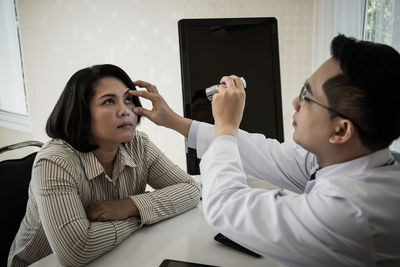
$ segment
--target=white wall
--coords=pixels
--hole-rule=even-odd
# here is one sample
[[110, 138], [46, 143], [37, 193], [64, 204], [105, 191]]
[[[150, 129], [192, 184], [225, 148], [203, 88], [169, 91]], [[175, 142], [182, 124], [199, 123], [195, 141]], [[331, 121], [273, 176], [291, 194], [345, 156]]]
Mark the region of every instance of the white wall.
[[[32, 138], [31, 134], [29, 133], [22, 132], [3, 127], [0, 127], [0, 147], [8, 146], [8, 145], [20, 142], [31, 140]], [[15, 150], [5, 152], [1, 154], [0, 155], [0, 161], [13, 158], [21, 158], [25, 156], [30, 153], [39, 150], [35, 147], [25, 147], [27, 148], [23, 148]]]
[[[292, 133], [291, 125], [293, 109], [290, 102], [298, 93], [303, 82], [312, 73], [313, 0], [265, 0], [261, 1], [231, 0], [158, 0], [137, 1], [129, 0], [81, 0], [77, 1], [45, 0], [18, 0], [17, 6], [21, 29], [22, 51], [32, 126], [32, 139], [43, 141], [49, 140], [44, 131], [46, 121], [69, 77], [79, 69], [96, 64], [111, 63], [122, 67], [132, 78], [146, 80], [158, 86], [160, 92], [173, 109], [183, 115], [177, 21], [183, 18], [245, 17], [259, 17], [266, 16], [276, 17], [278, 22], [285, 139], [290, 141]], [[186, 169], [184, 138], [170, 130], [156, 126], [145, 119], [139, 129], [147, 132], [152, 140], [178, 165]], [[8, 134], [0, 129], [0, 135]]]

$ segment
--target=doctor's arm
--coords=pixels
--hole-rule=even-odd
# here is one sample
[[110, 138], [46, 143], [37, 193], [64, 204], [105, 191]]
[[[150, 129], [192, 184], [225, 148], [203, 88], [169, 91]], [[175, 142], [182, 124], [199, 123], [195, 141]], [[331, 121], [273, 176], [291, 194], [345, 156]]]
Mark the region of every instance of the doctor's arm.
[[196, 148], [198, 158], [201, 158], [215, 138], [220, 135], [230, 135], [237, 136], [239, 148], [246, 174], [263, 179], [277, 186], [299, 193], [303, 191], [308, 179], [309, 175], [308, 171], [314, 162], [314, 156], [293, 143], [280, 144], [277, 140], [265, 138], [263, 134], [251, 134], [238, 129], [242, 115], [245, 99], [244, 88], [238, 89], [235, 84], [241, 85], [240, 81], [234, 82], [236, 76], [228, 77], [227, 76], [220, 81], [225, 83], [227, 87], [219, 87], [219, 93], [215, 94], [212, 102], [213, 114], [215, 118], [215, 126], [205, 123], [194, 121], [190, 119], [181, 117], [172, 110], [158, 92], [157, 88], [152, 84], [142, 81], [136, 81], [135, 85], [147, 89], [140, 91], [130, 91], [131, 95], [139, 96], [151, 101], [153, 105], [151, 111], [141, 107], [134, 108], [135, 113], [146, 117], [157, 124], [175, 130], [188, 138], [188, 146], [192, 148]]
[[139, 80], [134, 82], [135, 85], [141, 88], [145, 88], [147, 90], [131, 90], [128, 92], [132, 95], [142, 97], [152, 102], [152, 111], [142, 107], [136, 107], [133, 111], [137, 114], [145, 117], [149, 119], [157, 125], [172, 129], [180, 133], [187, 138], [192, 120], [181, 116], [175, 113], [168, 105], [163, 98], [159, 93], [155, 85], [149, 83], [144, 81]]
[[[302, 193], [310, 175], [309, 170], [315, 162], [315, 156], [293, 143], [288, 143], [280, 144], [277, 140], [265, 138], [263, 134], [251, 134], [239, 129], [245, 104], [245, 92], [240, 80], [236, 75], [222, 77], [221, 82], [227, 86], [219, 86], [219, 93], [214, 95], [212, 103], [212, 110], [215, 121], [215, 128], [213, 132], [212, 128], [213, 126], [202, 123], [198, 126], [197, 147], [197, 154], [200, 159], [208, 149], [212, 141], [221, 136], [232, 136], [237, 139], [240, 155], [245, 173], [265, 180], [275, 185], [298, 193]], [[215, 133], [215, 137], [210, 139], [210, 133]]]
[[246, 183], [246, 178], [235, 138], [227, 136], [220, 136], [213, 142], [201, 161], [200, 167], [203, 178], [203, 211], [207, 222], [215, 229], [236, 242], [259, 254], [279, 260], [290, 266], [368, 266], [368, 262], [372, 262], [368, 237], [368, 224], [366, 219], [361, 215], [357, 206], [349, 199], [338, 192], [329, 182], [318, 184], [311, 193], [298, 195], [286, 195], [284, 191], [250, 188]]

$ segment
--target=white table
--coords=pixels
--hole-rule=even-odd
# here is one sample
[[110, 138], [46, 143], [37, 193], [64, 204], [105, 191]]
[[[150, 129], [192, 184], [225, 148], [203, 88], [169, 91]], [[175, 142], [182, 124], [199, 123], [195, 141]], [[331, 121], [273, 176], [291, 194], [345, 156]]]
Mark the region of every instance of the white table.
[[[218, 233], [207, 224], [203, 216], [201, 202], [199, 206], [187, 212], [175, 217], [157, 223], [152, 225], [147, 225], [133, 234], [112, 250], [90, 263], [88, 266], [102, 266], [107, 267], [111, 266], [115, 267], [120, 266], [141, 266], [157, 267], [166, 258], [177, 260], [201, 263], [206, 264], [231, 267], [273, 266], [284, 266], [268, 258], [257, 258], [231, 248], [217, 242], [212, 238]], [[49, 255], [30, 266], [50, 267], [61, 266], [53, 254]], [[252, 184], [257, 188], [259, 185]]]
[[[112, 250], [89, 264], [88, 266], [102, 266], [107, 267], [111, 266], [115, 267], [120, 266], [146, 266], [157, 267], [166, 258], [184, 261], [196, 262], [206, 264], [224, 266], [244, 266], [248, 267], [255, 266], [283, 266], [268, 258], [257, 258], [231, 248], [217, 242], [212, 238], [218, 233], [208, 225], [203, 217], [201, 203], [198, 207], [178, 216], [160, 222], [153, 225], [146, 226], [134, 233], [124, 241]], [[30, 266], [55, 266], [61, 266], [53, 254], [49, 255]]]

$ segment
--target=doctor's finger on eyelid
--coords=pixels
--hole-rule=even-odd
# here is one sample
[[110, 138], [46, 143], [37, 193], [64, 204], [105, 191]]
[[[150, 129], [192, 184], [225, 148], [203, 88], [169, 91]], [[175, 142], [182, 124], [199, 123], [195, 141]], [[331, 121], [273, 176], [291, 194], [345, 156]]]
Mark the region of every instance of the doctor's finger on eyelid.
[[139, 80], [133, 82], [134, 84], [135, 85], [141, 88], [146, 88], [146, 90], [152, 93], [158, 93], [157, 87], [154, 85], [145, 81]]
[[156, 99], [156, 95], [151, 93], [147, 91], [142, 90], [140, 91], [135, 90], [131, 90], [130, 89], [129, 94], [136, 96], [142, 97], [151, 101], [157, 100]]

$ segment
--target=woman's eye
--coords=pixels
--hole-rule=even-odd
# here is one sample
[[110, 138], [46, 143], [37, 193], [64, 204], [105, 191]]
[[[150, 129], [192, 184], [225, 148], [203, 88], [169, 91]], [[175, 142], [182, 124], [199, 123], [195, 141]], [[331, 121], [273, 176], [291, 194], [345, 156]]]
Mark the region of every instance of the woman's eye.
[[113, 104], [114, 102], [114, 100], [110, 98], [111, 99], [107, 99], [102, 103], [105, 104]]
[[130, 96], [128, 97], [127, 97], [125, 101], [127, 102], [125, 103], [132, 103], [133, 102], [133, 98], [134, 97]]

